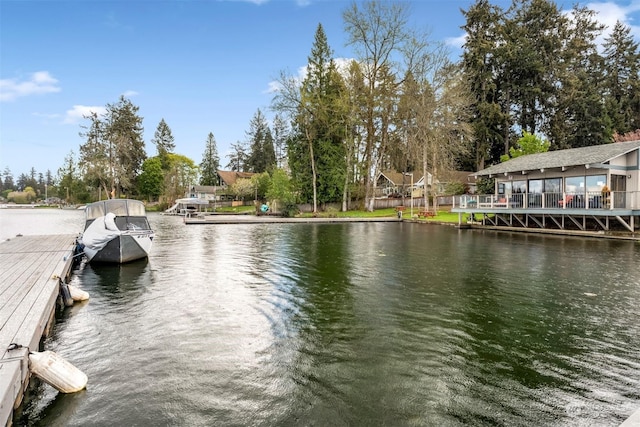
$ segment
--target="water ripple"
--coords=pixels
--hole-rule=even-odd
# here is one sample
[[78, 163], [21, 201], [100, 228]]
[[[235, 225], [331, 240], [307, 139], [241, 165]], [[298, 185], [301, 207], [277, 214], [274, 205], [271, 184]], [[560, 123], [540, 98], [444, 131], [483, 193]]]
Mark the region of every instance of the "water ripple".
[[90, 379], [87, 391], [75, 399], [61, 398], [43, 388], [15, 425], [56, 425], [64, 413], [65, 425], [232, 425], [376, 425], [615, 426], [636, 409], [640, 396], [640, 349], [637, 345], [640, 285], [637, 261], [640, 250], [632, 244], [567, 238], [466, 231], [412, 224], [184, 226], [178, 218], [157, 216], [150, 218], [158, 234], [149, 262], [105, 268], [84, 266], [73, 281], [91, 294], [91, 300], [66, 311], [46, 344], [85, 370]]

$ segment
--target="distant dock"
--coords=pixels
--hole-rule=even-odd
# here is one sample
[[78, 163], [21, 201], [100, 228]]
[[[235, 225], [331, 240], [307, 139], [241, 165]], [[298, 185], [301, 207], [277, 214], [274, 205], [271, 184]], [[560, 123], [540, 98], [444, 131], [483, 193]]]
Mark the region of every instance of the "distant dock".
[[[43, 235], [39, 236], [18, 236], [6, 241], [0, 242], [0, 426], [12, 425], [13, 410], [20, 405], [30, 376], [28, 356], [29, 350], [38, 351], [41, 339], [48, 334], [54, 320], [56, 304], [61, 288], [70, 274], [74, 259], [75, 235]], [[15, 349], [9, 349], [12, 343], [20, 345]]]

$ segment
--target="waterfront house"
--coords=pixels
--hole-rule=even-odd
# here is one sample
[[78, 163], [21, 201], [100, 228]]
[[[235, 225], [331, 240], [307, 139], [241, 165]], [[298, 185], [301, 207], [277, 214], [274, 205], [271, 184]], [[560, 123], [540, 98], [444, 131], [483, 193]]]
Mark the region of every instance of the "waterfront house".
[[425, 175], [415, 172], [400, 172], [393, 170], [390, 170], [379, 173], [376, 183], [376, 197], [402, 197], [403, 193], [406, 197], [410, 197], [412, 192], [414, 198], [423, 197], [425, 186], [430, 191], [435, 184], [437, 194], [448, 194], [449, 184], [462, 184], [469, 193], [475, 193], [476, 181], [469, 176], [470, 172], [456, 171], [446, 171], [441, 173], [434, 179], [433, 175], [429, 172]]
[[206, 201], [211, 203], [228, 201], [234, 199], [235, 195], [231, 192], [230, 187], [239, 179], [249, 179], [256, 173], [231, 171], [226, 171], [218, 170], [217, 173], [219, 185], [214, 186], [194, 185], [190, 186], [185, 197], [202, 201]]
[[219, 180], [220, 184], [217, 188], [219, 194], [224, 195], [228, 201], [235, 197], [230, 190], [231, 186], [241, 179], [250, 179], [256, 174], [249, 172], [227, 171], [218, 170], [217, 173]]
[[[416, 172], [399, 172], [392, 169], [379, 173], [376, 182], [376, 197], [406, 197], [410, 197], [413, 190], [415, 197], [421, 197], [424, 186], [425, 180], [423, 176]], [[431, 186], [432, 178], [431, 174], [427, 173], [427, 184]]]
[[621, 230], [637, 234], [640, 227], [640, 141], [629, 141], [527, 155], [508, 160], [472, 174], [473, 179], [493, 178], [495, 183], [494, 193], [486, 195], [468, 195], [459, 197], [451, 212], [468, 215], [485, 225], [496, 227], [511, 227], [605, 232]]
[[209, 202], [218, 201], [218, 187], [214, 186], [192, 185], [189, 189], [188, 193], [185, 197], [192, 198], [196, 198], [200, 200], [204, 200]]

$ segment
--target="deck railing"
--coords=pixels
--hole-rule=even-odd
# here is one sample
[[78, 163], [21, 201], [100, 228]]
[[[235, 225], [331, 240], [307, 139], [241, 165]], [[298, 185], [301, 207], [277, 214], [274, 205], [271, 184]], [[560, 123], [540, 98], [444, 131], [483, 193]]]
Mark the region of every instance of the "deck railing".
[[596, 209], [600, 210], [629, 209], [635, 210], [640, 209], [640, 191], [618, 192], [611, 191], [604, 193], [600, 191], [592, 192], [533, 193], [496, 194], [486, 195], [465, 195], [453, 197], [453, 208], [467, 208], [534, 209]]

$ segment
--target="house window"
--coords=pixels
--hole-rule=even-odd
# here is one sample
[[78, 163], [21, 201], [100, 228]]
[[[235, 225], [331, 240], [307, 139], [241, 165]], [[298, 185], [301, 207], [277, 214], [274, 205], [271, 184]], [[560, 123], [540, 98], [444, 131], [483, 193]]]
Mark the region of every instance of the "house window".
[[529, 188], [528, 201], [528, 207], [537, 208], [542, 207], [542, 196], [544, 180], [540, 179], [533, 179], [528, 181]]
[[561, 178], [552, 178], [548, 179], [544, 179], [544, 192], [547, 193], [559, 193], [561, 192], [561, 188], [562, 182]]
[[596, 175], [592, 176], [586, 176], [586, 188], [588, 192], [598, 192], [602, 190], [606, 183], [606, 175]]
[[562, 178], [549, 178], [544, 180], [544, 188], [545, 198], [544, 202], [546, 207], [558, 207], [561, 198]]
[[526, 181], [522, 180], [523, 181], [513, 181], [512, 185], [513, 189], [512, 188], [513, 193], [525, 193], [527, 184]]
[[529, 180], [529, 193], [542, 193], [543, 191], [543, 180], [539, 179], [535, 179], [537, 180]]
[[502, 182], [504, 183], [498, 183], [498, 194], [504, 194], [510, 192], [511, 183], [507, 182]]
[[585, 178], [583, 175], [578, 177], [569, 177], [565, 178], [565, 191], [570, 194], [579, 194], [584, 193], [585, 189]]

